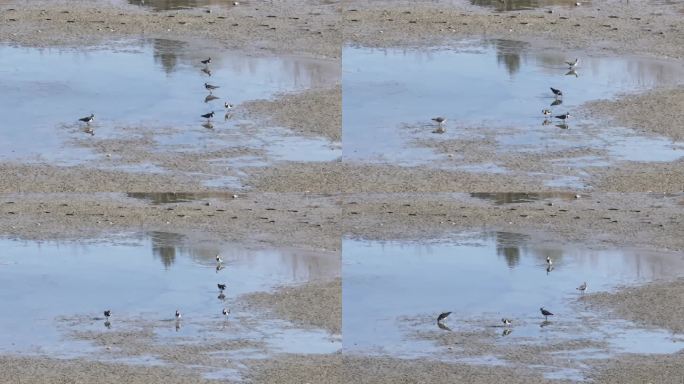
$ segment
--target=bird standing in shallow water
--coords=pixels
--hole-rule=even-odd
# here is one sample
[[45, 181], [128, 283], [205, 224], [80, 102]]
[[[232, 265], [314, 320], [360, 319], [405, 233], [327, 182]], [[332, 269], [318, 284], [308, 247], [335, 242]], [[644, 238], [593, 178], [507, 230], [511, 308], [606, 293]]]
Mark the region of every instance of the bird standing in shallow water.
[[556, 89], [552, 87], [550, 87], [551, 90], [556, 97], [562, 97], [563, 95], [562, 91], [558, 89]]
[[213, 118], [214, 114], [213, 110], [212, 112], [205, 114], [201, 115], [201, 117], [208, 119], [209, 119]]
[[451, 313], [452, 312], [443, 312], [438, 316], [437, 321], [439, 323], [441, 322], [448, 317]]
[[545, 316], [545, 320], [548, 320], [548, 316], [553, 316], [554, 314], [542, 307], [541, 306], [540, 310], [542, 314], [543, 315]]
[[88, 124], [92, 122], [94, 119], [94, 114], [89, 115], [91, 116], [84, 117], [79, 119], [79, 121], [84, 122]]
[[569, 65], [569, 69], [573, 69], [578, 66], [579, 62], [579, 59], [577, 58], [572, 62], [567, 62], [565, 63]]
[[182, 317], [180, 312], [178, 311], [180, 310], [176, 310], [175, 315], [176, 320], [180, 320], [181, 318]]
[[111, 310], [105, 310], [104, 313], [105, 318], [108, 319], [109, 319], [109, 318], [111, 315]]
[[227, 109], [231, 109], [235, 106], [234, 105], [227, 102], [225, 102], [224, 105], [225, 108]]
[[224, 291], [226, 288], [226, 284], [217, 284], [218, 288], [220, 291]]
[[446, 123], [447, 119], [443, 117], [439, 116], [441, 117], [437, 117], [430, 119], [433, 121], [437, 122], [440, 126]]
[[223, 261], [218, 253], [215, 258], [217, 263], [222, 263]]
[[502, 318], [501, 320], [505, 327], [506, 326], [510, 326], [512, 323], [512, 321], [511, 320], [506, 318]]
[[225, 308], [223, 308], [222, 313], [225, 317], [226, 316], [230, 313], [230, 310], [228, 310]]
[[213, 85], [206, 83], [204, 84], [205, 88], [211, 92], [216, 89], [221, 88], [218, 86]]
[[587, 283], [585, 282], [583, 282], [580, 286], [575, 289], [578, 290], [582, 293], [584, 293], [586, 291], [587, 287]]
[[547, 255], [546, 262], [548, 266], [551, 266], [553, 264], [552, 259], [548, 256]]
[[568, 113], [564, 113], [566, 114], [560, 115], [555, 116], [555, 118], [560, 119], [564, 121], [570, 118], [571, 115]]
[[544, 109], [543, 108], [542, 113], [544, 116], [548, 116], [552, 114], [552, 111], [549, 109]]
[[207, 65], [210, 63], [211, 63], [211, 59], [210, 57], [204, 60], [201, 60], [201, 63]]

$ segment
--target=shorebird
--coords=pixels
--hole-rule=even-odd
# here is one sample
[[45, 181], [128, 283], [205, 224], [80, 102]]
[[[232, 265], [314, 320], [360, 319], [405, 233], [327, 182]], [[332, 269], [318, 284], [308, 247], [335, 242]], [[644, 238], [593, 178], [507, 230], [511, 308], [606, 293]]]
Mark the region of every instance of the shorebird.
[[547, 265], [551, 266], [553, 263], [552, 259], [548, 256], [547, 255], [546, 261]]
[[180, 320], [181, 318], [182, 317], [180, 312], [178, 311], [180, 310], [176, 310], [175, 315], [176, 320]]
[[224, 105], [225, 108], [227, 109], [231, 109], [235, 106], [234, 105], [227, 102], [225, 102]]
[[84, 117], [79, 119], [79, 121], [84, 122], [88, 124], [92, 122], [94, 119], [94, 114], [89, 115], [91, 116]]
[[437, 322], [440, 323], [445, 319], [452, 313], [450, 312], [444, 312], [440, 314], [437, 319]]
[[512, 323], [512, 321], [511, 320], [506, 318], [502, 318], [501, 320], [505, 327], [506, 326], [510, 326]]
[[433, 118], [430, 120], [437, 122], [440, 126], [446, 122], [448, 120], [445, 118], [440, 116], [438, 117]]
[[579, 62], [579, 59], [577, 58], [572, 62], [567, 62], [565, 63], [569, 65], [569, 69], [573, 69], [578, 66]]
[[552, 111], [549, 109], [544, 109], [543, 108], [542, 113], [544, 116], [548, 116], [552, 114]]
[[218, 253], [215, 258], [217, 263], [222, 263], [223, 261]]
[[225, 316], [227, 316], [230, 312], [231, 311], [225, 308], [223, 308], [222, 313]]
[[212, 110], [212, 112], [205, 114], [201, 115], [201, 117], [208, 119], [212, 118], [214, 116], [214, 112]]
[[548, 320], [548, 316], [553, 316], [554, 314], [542, 307], [541, 306], [540, 310], [542, 314], [543, 315], [545, 316], [545, 320]]
[[583, 293], [586, 291], [587, 287], [587, 283], [585, 282], [583, 282], [580, 286], [575, 289], [579, 290], [582, 294]]
[[224, 291], [226, 288], [226, 284], [217, 284], [218, 288], [220, 291]]
[[111, 315], [111, 310], [105, 310], [104, 313], [105, 318], [108, 320]]
[[550, 87], [551, 90], [554, 95], [558, 98], [558, 97], [562, 97], [563, 95], [562, 91], [558, 89], [556, 89], [552, 87]]
[[210, 63], [211, 63], [211, 59], [210, 57], [204, 60], [201, 60], [201, 63], [207, 65]]
[[561, 115], [554, 116], [556, 117], [554, 118], [560, 119], [564, 121], [570, 118], [571, 115], [570, 114], [566, 112], [565, 114]]
[[206, 83], [204, 84], [205, 88], [211, 92], [216, 89], [221, 88], [218, 86], [213, 85]]

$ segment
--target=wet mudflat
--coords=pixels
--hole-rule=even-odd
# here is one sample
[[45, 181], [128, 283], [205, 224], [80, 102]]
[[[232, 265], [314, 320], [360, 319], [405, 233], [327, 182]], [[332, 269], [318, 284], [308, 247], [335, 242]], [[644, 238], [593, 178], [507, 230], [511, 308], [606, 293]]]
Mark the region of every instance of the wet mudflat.
[[[450, 238], [418, 243], [390, 241], [386, 242], [346, 239], [343, 244], [343, 317], [344, 350], [351, 353], [434, 359], [467, 363], [503, 365], [521, 363], [535, 365], [551, 378], [581, 379], [583, 359], [612, 357], [621, 353], [674, 353], [684, 348], [684, 336], [655, 329], [644, 329], [625, 321], [604, 319], [586, 308], [582, 293], [575, 288], [587, 281], [587, 292], [611, 291], [620, 286], [641, 284], [656, 280], [677, 278], [684, 269], [684, 257], [680, 254], [631, 249], [592, 250], [577, 244], [546, 243], [540, 237], [506, 232], [472, 232], [456, 234]], [[537, 357], [546, 347], [549, 359], [532, 363], [527, 355], [528, 351], [536, 351]], [[447, 311], [453, 312], [439, 327], [437, 315]], [[542, 306], [555, 314], [546, 321], [539, 311]], [[512, 319], [512, 325], [506, 328], [501, 321], [502, 317]], [[547, 256], [552, 260], [552, 268], [548, 269]], [[563, 355], [562, 364], [554, 360]]]
[[[684, 73], [678, 63], [633, 57], [587, 57], [580, 52], [532, 49], [528, 43], [504, 40], [468, 40], [454, 46], [420, 49], [375, 49], [359, 47], [346, 47], [343, 56], [343, 111], [344, 115], [343, 160], [454, 168], [477, 172], [503, 172], [521, 169], [526, 172], [533, 166], [516, 164], [531, 156], [547, 153], [543, 161], [577, 171], [586, 166], [607, 166], [619, 161], [654, 162], [672, 161], [684, 157], [684, 144], [658, 137], [640, 134], [627, 127], [613, 126], [583, 112], [582, 104], [601, 99], [611, 99], [620, 94], [643, 91], [654, 87], [680, 83]], [[566, 62], [580, 57], [579, 65], [572, 70]], [[440, 125], [430, 119], [439, 116], [446, 118], [446, 122]], [[562, 97], [556, 97], [549, 87], [562, 90]], [[555, 117], [571, 112], [571, 118], [565, 121]], [[550, 110], [550, 116], [541, 114], [544, 109]], [[556, 174], [561, 184], [565, 175]]]
[[[2, 240], [4, 252], [0, 259], [0, 274], [7, 287], [0, 294], [6, 313], [0, 325], [5, 330], [0, 337], [2, 353], [45, 354], [55, 357], [84, 357], [95, 352], [103, 352], [103, 339], [108, 351], [121, 349], [124, 353], [116, 358], [132, 363], [164, 363], [166, 359], [155, 355], [155, 349], [147, 345], [141, 352], [133, 348], [144, 339], [159, 347], [226, 344], [236, 346], [213, 352], [243, 358], [261, 358], [277, 352], [304, 353], [330, 353], [340, 348], [339, 339], [323, 330], [301, 329], [286, 321], [266, 317], [241, 303], [241, 296], [256, 292], [269, 292], [276, 288], [334, 278], [339, 272], [339, 263], [332, 257], [293, 249], [249, 249], [236, 244], [197, 242], [182, 234], [159, 232], [114, 235], [110, 238], [75, 243], [69, 242]], [[113, 312], [108, 325], [103, 314], [106, 308]], [[174, 314], [177, 309], [182, 313], [182, 321], [176, 321]], [[221, 296], [217, 283], [228, 284]], [[215, 258], [218, 253], [223, 261], [218, 269]], [[223, 307], [232, 310], [226, 318], [221, 312]], [[118, 337], [123, 341], [110, 343]]]
[[[128, 170], [163, 172], [172, 168], [168, 163], [154, 158], [153, 154], [172, 151], [194, 158], [214, 153], [209, 159], [212, 166], [228, 162], [227, 166], [260, 165], [279, 160], [317, 161], [336, 159], [340, 153], [339, 147], [323, 138], [297, 136], [284, 127], [264, 125], [249, 119], [239, 106], [247, 100], [271, 99], [279, 94], [331, 86], [337, 82], [338, 68], [332, 62], [287, 56], [254, 56], [220, 50], [207, 44], [158, 39], [116, 42], [107, 47], [78, 50], [52, 48], [42, 49], [0, 46], [0, 75], [3, 85], [0, 101], [8, 108], [1, 128], [4, 139], [0, 145], [0, 159], [4, 161], [41, 162], [63, 165], [85, 164]], [[94, 122], [84, 124], [77, 119], [95, 114]], [[209, 57], [213, 58], [208, 66], [199, 62]], [[205, 88], [205, 83], [219, 87], [210, 91]], [[214, 111], [210, 119], [201, 116]]]

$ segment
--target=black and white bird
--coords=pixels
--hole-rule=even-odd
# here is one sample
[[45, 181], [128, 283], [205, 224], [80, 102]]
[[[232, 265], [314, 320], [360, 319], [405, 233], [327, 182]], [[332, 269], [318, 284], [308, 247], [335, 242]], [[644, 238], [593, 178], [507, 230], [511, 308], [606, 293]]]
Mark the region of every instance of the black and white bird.
[[506, 326], [510, 326], [512, 323], [512, 321], [511, 320], [506, 318], [502, 318], [501, 320], [505, 327]]
[[558, 98], [558, 97], [562, 97], [563, 95], [562, 91], [558, 89], [556, 89], [552, 87], [550, 87], [551, 90], [554, 95]]
[[225, 101], [224, 106], [228, 111], [228, 109], [232, 109], [234, 106], [234, 105], [227, 102], [226, 103]]
[[180, 310], [176, 310], [175, 315], [176, 320], [180, 320], [182, 316], [180, 312], [178, 311]]
[[541, 306], [540, 310], [542, 314], [545, 318], [545, 320], [548, 320], [548, 316], [553, 316], [554, 314], [542, 307]]
[[448, 317], [451, 313], [452, 312], [443, 312], [438, 316], [437, 321], [439, 323], [441, 322]]
[[582, 293], [584, 293], [586, 291], [587, 287], [587, 283], [585, 282], [583, 282], [580, 286], [575, 289], [578, 290]]
[[218, 86], [213, 85], [206, 83], [204, 84], [205, 88], [211, 92], [216, 89], [221, 88]]
[[230, 312], [231, 311], [225, 308], [223, 308], [222, 313], [225, 316], [227, 316]]
[[205, 65], [209, 65], [207, 64], [211, 63], [211, 59], [210, 57], [204, 60], [201, 60], [201, 63]]
[[209, 119], [213, 118], [214, 114], [213, 110], [212, 112], [205, 114], [201, 115], [201, 117], [208, 119]]
[[440, 117], [435, 117], [430, 120], [437, 122], [440, 126], [445, 123], [446, 123], [447, 119], [443, 117], [439, 116]]
[[544, 109], [543, 108], [542, 113], [544, 116], [548, 116], [552, 114], [552, 111], [549, 109]]
[[87, 116], [79, 119], [79, 121], [87, 123], [87, 124], [91, 123], [94, 119], [95, 115], [93, 114], [89, 115], [91, 116]]
[[215, 258], [217, 263], [222, 263], [223, 261], [219, 254], [217, 254]]
[[226, 284], [219, 284], [221, 283], [217, 284], [218, 288], [220, 291], [224, 291], [226, 288]]
[[553, 263], [552, 259], [548, 256], [547, 255], [546, 262], [548, 266], [551, 266]]
[[105, 310], [104, 313], [105, 318], [108, 320], [111, 315], [111, 310]]
[[565, 120], [569, 119], [571, 115], [569, 115], [571, 114], [566, 112], [565, 114], [555, 116], [555, 118], [565, 121]]
[[569, 69], [573, 69], [579, 65], [579, 60], [577, 57], [574, 61], [565, 63], [569, 65]]

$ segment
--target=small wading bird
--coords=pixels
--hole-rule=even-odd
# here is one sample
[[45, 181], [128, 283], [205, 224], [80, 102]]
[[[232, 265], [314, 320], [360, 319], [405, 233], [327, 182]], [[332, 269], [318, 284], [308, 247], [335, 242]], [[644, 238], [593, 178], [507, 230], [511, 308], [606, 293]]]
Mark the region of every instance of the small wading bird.
[[558, 89], [556, 89], [552, 87], [550, 87], [550, 88], [552, 92], [555, 96], [556, 97], [562, 97], [563, 95], [562, 91]]
[[84, 122], [88, 124], [92, 122], [94, 119], [94, 114], [89, 115], [91, 116], [87, 116], [79, 119], [79, 121]]
[[205, 114], [201, 115], [201, 117], [208, 119], [209, 119], [213, 118], [214, 114], [213, 110], [212, 112]]
[[227, 102], [225, 102], [224, 105], [225, 108], [227, 109], [231, 109], [235, 106], [234, 105]]
[[223, 308], [222, 313], [225, 316], [227, 316], [230, 312], [231, 311], [225, 308]]
[[543, 108], [542, 113], [544, 116], [548, 116], [552, 114], [552, 111], [549, 109], [544, 109]]
[[108, 320], [110, 318], [111, 314], [111, 310], [105, 310], [104, 313], [105, 318]]
[[211, 59], [210, 57], [204, 60], [201, 60], [201, 63], [205, 65], [209, 65], [207, 64], [211, 63]]
[[180, 310], [176, 310], [175, 315], [176, 320], [180, 320], [181, 318], [182, 317], [180, 312], [178, 311]]
[[441, 117], [436, 117], [431, 119], [431, 120], [437, 122], [441, 127], [445, 122], [446, 124], [447, 119], [443, 117], [439, 116]]
[[584, 293], [586, 291], [587, 287], [587, 283], [585, 282], [583, 282], [580, 286], [575, 289], [578, 290], [582, 293]]
[[440, 314], [437, 319], [437, 322], [440, 323], [445, 319], [452, 313], [450, 312], [444, 312]]
[[218, 253], [215, 258], [217, 263], [222, 263], [223, 261]]
[[578, 66], [579, 62], [579, 60], [577, 57], [574, 61], [565, 63], [569, 65], [569, 69], [573, 69]]
[[221, 88], [218, 86], [213, 85], [206, 83], [204, 84], [205, 88], [211, 92], [216, 89]]
[[545, 320], [548, 320], [548, 316], [553, 316], [554, 314], [542, 307], [541, 306], [540, 310], [542, 314], [545, 318]]
[[552, 259], [548, 256], [547, 255], [546, 262], [548, 266], [551, 266], [553, 263]]
[[505, 327], [506, 326], [510, 326], [512, 323], [512, 321], [511, 320], [506, 318], [502, 318], [501, 320]]
[[217, 284], [218, 288], [220, 291], [224, 291], [226, 288], [226, 284]]
[[564, 121], [570, 118], [571, 115], [568, 113], [564, 113], [566, 114], [560, 115], [555, 116], [555, 118], [559, 119]]

